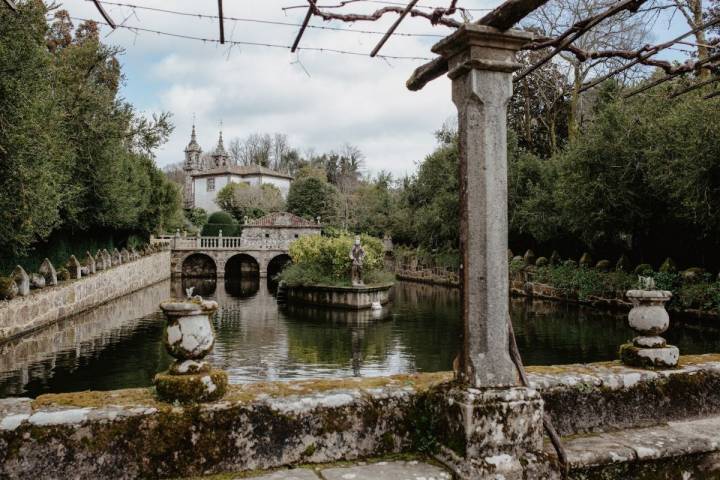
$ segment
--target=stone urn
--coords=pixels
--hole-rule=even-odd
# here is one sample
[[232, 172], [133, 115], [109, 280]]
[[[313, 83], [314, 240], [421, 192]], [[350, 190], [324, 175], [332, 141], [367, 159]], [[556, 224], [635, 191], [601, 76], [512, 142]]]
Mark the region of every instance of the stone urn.
[[176, 359], [168, 371], [157, 374], [154, 381], [158, 396], [165, 401], [186, 403], [218, 400], [226, 393], [228, 381], [227, 373], [221, 370], [213, 369], [209, 363], [203, 359], [213, 348], [215, 335], [211, 320], [218, 307], [217, 302], [203, 300], [199, 295], [185, 300], [171, 300], [161, 303], [160, 307], [166, 318], [167, 324], [164, 336], [164, 343], [167, 351]]
[[629, 290], [625, 296], [634, 304], [628, 315], [629, 325], [639, 334], [629, 343], [621, 346], [620, 351], [621, 361], [626, 365], [645, 368], [658, 369], [676, 367], [679, 359], [679, 351], [677, 347], [666, 344], [665, 338], [659, 336], [669, 328], [669, 316], [664, 304], [671, 299], [671, 292], [658, 290]]

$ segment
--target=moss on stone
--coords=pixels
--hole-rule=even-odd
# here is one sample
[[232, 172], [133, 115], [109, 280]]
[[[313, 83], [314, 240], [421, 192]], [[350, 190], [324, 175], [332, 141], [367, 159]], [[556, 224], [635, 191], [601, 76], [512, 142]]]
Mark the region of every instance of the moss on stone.
[[58, 281], [67, 281], [71, 279], [71, 276], [69, 271], [65, 267], [61, 267], [56, 272]]
[[15, 297], [18, 293], [18, 289], [14, 279], [7, 277], [0, 277], [0, 300], [9, 300]]
[[158, 397], [163, 400], [170, 402], [177, 401], [183, 403], [206, 402], [214, 401], [223, 397], [227, 391], [228, 377], [226, 372], [219, 370], [213, 370], [208, 373], [203, 373], [180, 375], [174, 375], [167, 372], [160, 373], [155, 376], [154, 383]]

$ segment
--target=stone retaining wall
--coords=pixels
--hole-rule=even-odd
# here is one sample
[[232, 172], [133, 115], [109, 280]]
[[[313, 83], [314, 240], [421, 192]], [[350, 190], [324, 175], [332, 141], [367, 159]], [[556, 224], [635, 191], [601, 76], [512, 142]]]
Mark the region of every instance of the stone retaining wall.
[[294, 303], [319, 306], [356, 310], [371, 308], [373, 303], [387, 304], [390, 299], [390, 291], [392, 284], [358, 287], [303, 286], [287, 287], [287, 303]]
[[[62, 479], [71, 471], [79, 478], [116, 479], [180, 477], [223, 472], [272, 468], [291, 465], [329, 462], [401, 452], [432, 451], [440, 424], [430, 412], [447, 407], [444, 393], [451, 384], [452, 373], [433, 373], [376, 378], [284, 382], [232, 385], [226, 397], [216, 403], [186, 406], [171, 405], [157, 400], [150, 389], [42, 395], [36, 399], [0, 399], [0, 478]], [[718, 414], [720, 410], [720, 355], [681, 357], [681, 369], [654, 372], [624, 367], [615, 361], [595, 364], [528, 368], [531, 384], [542, 393], [546, 410], [562, 434], [605, 431]], [[581, 473], [570, 478], [626, 479], [639, 477], [618, 476], [587, 477], [581, 472], [591, 451], [572, 467]], [[650, 460], [660, 469], [665, 459], [661, 456]], [[686, 478], [657, 474], [653, 479]], [[706, 434], [717, 439], [720, 432], [709, 430]], [[689, 445], [676, 445], [678, 451]]]
[[90, 309], [117, 298], [170, 278], [170, 251], [162, 251], [128, 262], [80, 279], [62, 282], [55, 286], [32, 291], [30, 295], [0, 302], [0, 342]]

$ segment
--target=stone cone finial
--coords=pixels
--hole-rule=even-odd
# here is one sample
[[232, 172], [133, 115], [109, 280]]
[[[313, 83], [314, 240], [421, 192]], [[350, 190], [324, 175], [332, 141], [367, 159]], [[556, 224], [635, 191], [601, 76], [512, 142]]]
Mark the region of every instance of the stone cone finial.
[[209, 363], [202, 360], [214, 347], [215, 335], [211, 319], [218, 307], [217, 302], [204, 300], [198, 296], [184, 300], [172, 300], [161, 303], [160, 307], [165, 315], [167, 323], [164, 339], [165, 348], [176, 360], [170, 367], [168, 371], [159, 373], [155, 376], [154, 382], [158, 396], [165, 401], [188, 403], [212, 401], [219, 399], [225, 394], [228, 382], [227, 372], [213, 369]]
[[[679, 350], [676, 346], [667, 345], [665, 339], [659, 335], [669, 328], [669, 316], [664, 306], [670, 299], [672, 295], [670, 291], [652, 290], [629, 290], [626, 295], [634, 305], [628, 315], [630, 327], [639, 333], [631, 343], [622, 345], [620, 349], [620, 356], [623, 363], [630, 366], [655, 369], [676, 367], [679, 359]], [[648, 282], [647, 285], [654, 285], [654, 282]]]
[[44, 277], [46, 286], [53, 286], [58, 284], [57, 273], [54, 267], [48, 258], [45, 258], [39, 268], [38, 273]]
[[75, 256], [71, 255], [66, 265], [66, 268], [70, 275], [70, 279], [78, 279], [82, 277], [82, 266]]
[[16, 266], [11, 275], [16, 284], [18, 289], [17, 294], [21, 296], [26, 296], [30, 294], [30, 278], [26, 272], [20, 265]]
[[96, 265], [96, 263], [94, 257], [90, 254], [89, 250], [87, 253], [86, 251], [86, 256], [84, 261], [84, 265], [88, 270], [88, 274], [95, 274], [97, 270]]

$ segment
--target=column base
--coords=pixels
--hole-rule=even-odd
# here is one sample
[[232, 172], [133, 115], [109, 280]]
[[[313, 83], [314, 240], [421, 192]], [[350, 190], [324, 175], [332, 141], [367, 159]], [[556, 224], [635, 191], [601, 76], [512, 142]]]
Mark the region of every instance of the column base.
[[562, 480], [560, 470], [546, 454], [541, 452], [533, 453], [526, 453], [521, 457], [504, 454], [477, 459], [466, 459], [457, 455], [454, 451], [446, 447], [441, 447], [439, 452], [435, 454], [434, 458], [448, 468], [459, 480], [525, 480], [529, 479]]
[[534, 471], [533, 462], [544, 466], [543, 443], [543, 401], [538, 392], [533, 389], [521, 387], [479, 389], [467, 387], [456, 387], [446, 393], [447, 407], [440, 412], [442, 427], [438, 435], [441, 448], [437, 458], [448, 466], [461, 478], [474, 479], [495, 478], [500, 473], [508, 480], [516, 478], [552, 478], [543, 476], [537, 477], [523, 477], [523, 472]]
[[677, 366], [679, 358], [679, 348], [669, 345], [657, 348], [643, 348], [630, 344], [625, 344], [620, 347], [620, 356], [622, 363], [629, 366], [654, 369], [673, 368]]

